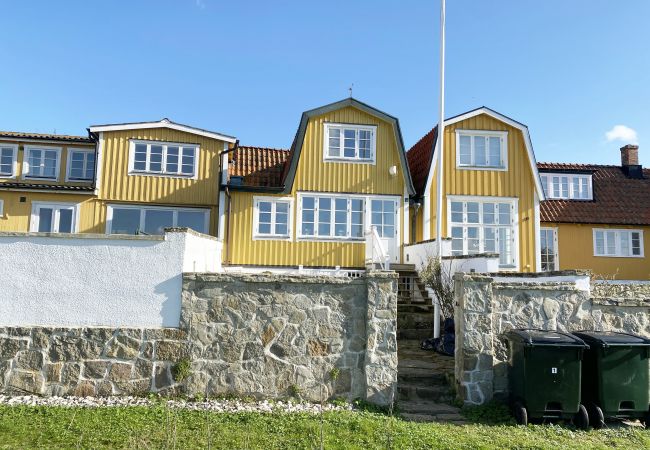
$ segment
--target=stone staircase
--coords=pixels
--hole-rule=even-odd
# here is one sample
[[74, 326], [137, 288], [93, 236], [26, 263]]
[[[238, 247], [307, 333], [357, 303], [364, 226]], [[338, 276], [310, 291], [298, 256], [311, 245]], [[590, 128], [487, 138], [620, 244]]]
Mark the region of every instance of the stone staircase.
[[397, 326], [398, 348], [398, 384], [397, 391], [398, 408], [402, 417], [408, 420], [426, 422], [433, 421], [461, 424], [465, 422], [458, 408], [452, 405], [455, 398], [454, 384], [454, 358], [441, 355], [432, 351], [420, 350], [420, 340], [432, 337], [434, 309], [430, 298], [413, 265], [394, 265], [390, 268], [398, 272], [398, 311]]

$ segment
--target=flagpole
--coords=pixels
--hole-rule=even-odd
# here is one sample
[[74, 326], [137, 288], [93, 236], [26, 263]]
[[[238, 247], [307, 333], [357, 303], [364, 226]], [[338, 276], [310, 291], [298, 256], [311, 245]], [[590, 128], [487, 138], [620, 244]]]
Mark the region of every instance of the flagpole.
[[445, 57], [445, 0], [441, 0], [440, 21], [440, 81], [439, 104], [439, 117], [436, 149], [438, 154], [437, 163], [437, 192], [436, 229], [437, 257], [440, 263], [442, 256], [442, 218], [443, 196], [443, 173], [444, 151], [443, 147], [444, 143], [444, 85], [445, 77], [444, 73]]

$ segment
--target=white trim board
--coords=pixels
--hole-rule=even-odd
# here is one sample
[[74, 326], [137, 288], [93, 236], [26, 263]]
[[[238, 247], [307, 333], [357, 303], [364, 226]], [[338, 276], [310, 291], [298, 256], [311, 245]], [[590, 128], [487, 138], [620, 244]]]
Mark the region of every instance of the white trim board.
[[159, 128], [165, 128], [215, 139], [231, 143], [235, 143], [237, 139], [233, 137], [188, 126], [172, 122], [167, 119], [162, 119], [164, 120], [153, 122], [145, 122], [118, 124], [96, 125], [89, 127], [89, 131], [94, 133], [99, 132], [146, 129]]

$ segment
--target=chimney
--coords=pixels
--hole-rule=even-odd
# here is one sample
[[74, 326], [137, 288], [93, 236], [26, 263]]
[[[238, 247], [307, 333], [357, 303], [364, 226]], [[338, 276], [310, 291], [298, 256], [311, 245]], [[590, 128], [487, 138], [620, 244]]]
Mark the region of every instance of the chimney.
[[623, 172], [630, 178], [640, 179], [643, 178], [643, 172], [642, 167], [639, 163], [638, 156], [639, 145], [628, 144], [620, 148], [621, 156], [621, 164]]

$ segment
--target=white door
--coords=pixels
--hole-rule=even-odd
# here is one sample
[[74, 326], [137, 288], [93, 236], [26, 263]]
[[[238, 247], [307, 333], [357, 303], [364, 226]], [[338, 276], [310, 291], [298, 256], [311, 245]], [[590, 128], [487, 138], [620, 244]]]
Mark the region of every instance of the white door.
[[32, 211], [30, 227], [30, 231], [35, 232], [66, 233], [73, 233], [77, 231], [76, 204], [46, 203], [35, 203], [32, 204]]
[[387, 251], [390, 257], [391, 263], [399, 263], [398, 228], [398, 201], [393, 199], [379, 199], [375, 198], [370, 200], [371, 218], [371, 226], [377, 227], [376, 228], [383, 246]]
[[540, 228], [541, 266], [542, 264], [541, 271], [552, 271], [559, 270], [559, 264], [557, 238], [557, 228]]

